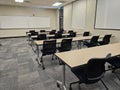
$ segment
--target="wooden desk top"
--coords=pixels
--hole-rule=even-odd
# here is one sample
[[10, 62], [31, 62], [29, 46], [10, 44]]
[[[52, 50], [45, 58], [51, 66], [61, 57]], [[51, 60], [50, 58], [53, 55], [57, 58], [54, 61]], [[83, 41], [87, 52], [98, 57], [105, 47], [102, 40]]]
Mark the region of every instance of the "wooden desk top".
[[[47, 31], [45, 32], [37, 32], [40, 34], [48, 34], [50, 32]], [[30, 32], [26, 32], [27, 36], [28, 35], [32, 34]], [[37, 36], [36, 35], [36, 37], [37, 37]]]
[[[54, 37], [56, 35], [52, 34], [53, 35], [48, 34], [47, 35], [47, 37]], [[66, 33], [62, 34], [62, 36], [66, 36], [70, 34], [69, 33]], [[35, 36], [31, 36], [31, 38], [36, 38], [37, 36], [36, 34]], [[80, 33], [76, 33], [76, 35], [83, 35]], [[44, 33], [39, 33], [41, 34], [45, 34], [47, 33], [42, 32]], [[29, 32], [28, 34], [30, 34]]]
[[65, 52], [58, 53], [54, 54], [58, 57], [70, 67], [72, 67], [70, 68], [74, 67], [85, 64], [87, 63], [89, 59], [94, 58], [102, 58], [107, 57], [105, 56], [109, 53], [113, 54], [111, 55], [114, 56], [120, 54], [120, 42], [118, 43], [105, 45], [101, 46], [97, 46], [95, 47], [82, 49], [69, 51]]
[[[47, 37], [54, 37], [56, 35], [52, 34], [53, 35], [48, 34], [47, 33]], [[37, 38], [37, 35], [33, 36], [30, 37], [32, 38]], [[62, 36], [70, 35], [67, 33], [66, 34], [62, 34]]]
[[[92, 36], [88, 36], [82, 37], [84, 36], [80, 36], [76, 37], [73, 37], [72, 41], [87, 40], [89, 40], [93, 37]], [[36, 43], [34, 44], [41, 45], [42, 45], [44, 40], [38, 40], [34, 41]], [[63, 39], [65, 39], [63, 38], [61, 39], [58, 39], [57, 38], [57, 43], [60, 43], [62, 40]], [[101, 36], [98, 38], [103, 38], [105, 36]]]

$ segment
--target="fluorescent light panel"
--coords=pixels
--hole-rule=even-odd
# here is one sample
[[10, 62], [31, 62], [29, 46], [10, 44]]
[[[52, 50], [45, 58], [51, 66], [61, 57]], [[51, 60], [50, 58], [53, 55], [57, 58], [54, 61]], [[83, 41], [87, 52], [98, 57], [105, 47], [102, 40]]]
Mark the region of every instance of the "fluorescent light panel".
[[15, 2], [23, 3], [25, 1], [23, 0], [15, 0]]
[[56, 2], [51, 6], [58, 6], [62, 4], [63, 3], [57, 2]]

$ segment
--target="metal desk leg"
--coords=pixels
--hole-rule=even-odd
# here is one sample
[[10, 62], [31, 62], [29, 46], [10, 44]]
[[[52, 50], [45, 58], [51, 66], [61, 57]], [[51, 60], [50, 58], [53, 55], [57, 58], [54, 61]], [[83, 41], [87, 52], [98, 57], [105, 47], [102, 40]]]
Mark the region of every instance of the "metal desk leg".
[[78, 46], [77, 44], [78, 49], [81, 49], [82, 45], [82, 41], [78, 41]]
[[39, 60], [40, 62], [39, 57], [39, 47], [40, 46], [36, 45], [37, 49], [36, 48], [37, 52], [36, 51], [37, 55], [37, 58], [36, 59], [39, 65], [40, 64]]
[[40, 61], [39, 51], [40, 53], [39, 46], [40, 45], [36, 45], [37, 47], [37, 56], [36, 61], [37, 59], [38, 64], [42, 66], [43, 70], [45, 69], [44, 64], [42, 60], [42, 56]]
[[63, 81], [61, 82], [62, 81], [57, 81], [57, 87], [60, 87], [61, 84], [63, 88], [65, 90], [68, 90], [66, 89], [65, 78], [66, 78], [65, 75], [66, 77], [65, 72], [65, 64], [63, 64], [63, 79], [62, 77]]

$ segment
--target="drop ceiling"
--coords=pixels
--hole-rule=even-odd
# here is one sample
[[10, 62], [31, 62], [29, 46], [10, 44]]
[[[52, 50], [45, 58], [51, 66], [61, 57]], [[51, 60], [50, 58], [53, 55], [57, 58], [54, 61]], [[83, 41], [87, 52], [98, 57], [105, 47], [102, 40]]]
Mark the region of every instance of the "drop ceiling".
[[61, 5], [64, 5], [73, 1], [76, 1], [74, 0], [24, 0], [24, 2], [22, 3], [16, 3], [15, 0], [0, 0], [0, 5], [4, 5], [17, 6], [27, 6], [32, 7], [45, 8], [59, 8], [57, 7], [53, 7], [52, 4], [56, 2], [59, 2], [57, 1], [64, 3]]

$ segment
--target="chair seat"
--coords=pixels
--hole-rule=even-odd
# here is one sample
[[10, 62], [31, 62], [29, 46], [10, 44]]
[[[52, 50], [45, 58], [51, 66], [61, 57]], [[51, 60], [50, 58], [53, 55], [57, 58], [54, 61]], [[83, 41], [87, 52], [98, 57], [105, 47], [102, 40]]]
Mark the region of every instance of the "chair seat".
[[49, 55], [55, 53], [57, 52], [54, 50], [52, 52], [52, 50], [44, 52], [45, 51], [41, 50], [42, 54], [42, 56]]
[[86, 47], [91, 47], [98, 46], [98, 44], [96, 43], [91, 43], [84, 41], [84, 45], [88, 46]]
[[99, 44], [102, 45], [109, 44], [102, 41], [98, 41]]
[[60, 51], [58, 52], [70, 51], [70, 48], [66, 48], [58, 47], [56, 48]]

